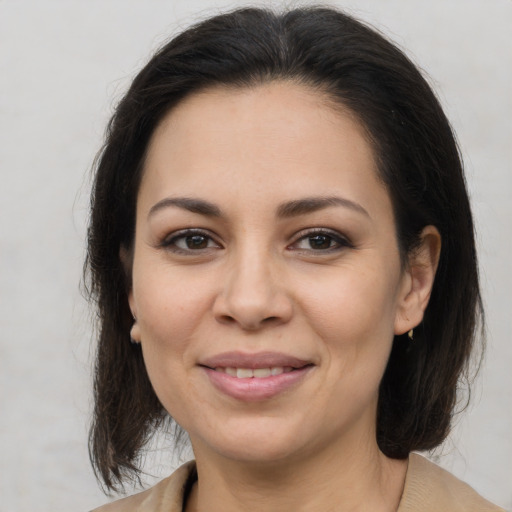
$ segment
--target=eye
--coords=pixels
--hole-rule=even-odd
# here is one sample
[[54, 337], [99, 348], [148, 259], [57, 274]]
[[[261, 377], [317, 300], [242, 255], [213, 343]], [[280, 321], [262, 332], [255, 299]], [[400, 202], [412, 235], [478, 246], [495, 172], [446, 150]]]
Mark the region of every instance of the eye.
[[183, 253], [198, 252], [210, 249], [217, 249], [221, 247], [209, 234], [197, 229], [189, 229], [174, 233], [169, 236], [163, 241], [162, 246], [169, 250], [179, 253]]
[[302, 251], [329, 252], [352, 246], [348, 239], [340, 234], [331, 230], [321, 229], [316, 229], [318, 230], [309, 231], [304, 234], [299, 233], [299, 237], [289, 248]]

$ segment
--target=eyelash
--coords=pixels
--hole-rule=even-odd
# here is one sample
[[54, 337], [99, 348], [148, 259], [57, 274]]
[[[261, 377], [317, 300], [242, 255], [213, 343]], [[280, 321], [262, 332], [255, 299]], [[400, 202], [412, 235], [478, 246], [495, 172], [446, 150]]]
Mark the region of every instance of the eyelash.
[[[220, 244], [213, 238], [209, 232], [199, 229], [185, 229], [171, 234], [171, 236], [164, 239], [160, 246], [175, 253], [182, 254], [189, 254], [195, 252], [202, 252], [206, 250], [221, 248]], [[217, 246], [215, 247], [208, 246], [197, 249], [187, 248], [182, 248], [177, 245], [177, 241], [182, 239], [185, 240], [192, 237], [201, 237], [205, 239], [207, 244], [213, 243]]]
[[[348, 248], [354, 247], [348, 238], [333, 230], [326, 228], [315, 228], [301, 231], [294, 242], [286, 247], [287, 249], [294, 250], [301, 252], [316, 253], [319, 255], [339, 251]], [[160, 246], [175, 253], [188, 255], [192, 253], [197, 253], [213, 249], [218, 249], [222, 247], [209, 232], [199, 229], [185, 229], [171, 234], [171, 236], [164, 239]], [[335, 245], [320, 249], [311, 247], [304, 249], [294, 248], [299, 242], [316, 238], [324, 237], [328, 243], [334, 243]], [[206, 243], [207, 247], [192, 248], [188, 247], [184, 248], [177, 245], [178, 240], [185, 240], [192, 237], [201, 237]], [[209, 244], [212, 242], [216, 245], [214, 247]]]
[[316, 228], [305, 230], [299, 233], [296, 240], [287, 247], [292, 247], [301, 241], [306, 240], [310, 240], [316, 237], [324, 237], [337, 245], [323, 249], [315, 249], [311, 247], [307, 249], [298, 249], [296, 250], [322, 254], [336, 252], [348, 248], [353, 248], [354, 246], [347, 237], [342, 235], [336, 231], [326, 228]]

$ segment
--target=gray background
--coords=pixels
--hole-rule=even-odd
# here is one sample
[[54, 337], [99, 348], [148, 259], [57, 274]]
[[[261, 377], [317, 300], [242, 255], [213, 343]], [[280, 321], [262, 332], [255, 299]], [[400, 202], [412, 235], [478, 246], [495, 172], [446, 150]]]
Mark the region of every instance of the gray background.
[[[60, 511], [86, 510], [107, 500], [98, 489], [89, 466], [86, 448], [87, 426], [90, 410], [91, 339], [90, 314], [78, 288], [84, 249], [89, 183], [88, 170], [100, 144], [106, 120], [132, 77], [158, 45], [191, 22], [226, 8], [250, 3], [207, 0], [167, 1], [87, 0], [80, 1], [0, 0], [0, 394], [0, 512], [44, 510]], [[483, 284], [489, 330], [489, 344], [484, 367], [473, 390], [473, 401], [440, 453], [439, 461], [487, 497], [508, 508], [512, 508], [512, 337], [512, 205], [511, 147], [512, 143], [512, 2], [508, 0], [342, 0], [323, 3], [340, 6], [381, 28], [433, 77], [432, 81], [458, 134], [466, 162], [468, 179], [476, 215]], [[151, 459], [148, 470], [157, 475], [176, 462], [167, 452], [162, 459]]]

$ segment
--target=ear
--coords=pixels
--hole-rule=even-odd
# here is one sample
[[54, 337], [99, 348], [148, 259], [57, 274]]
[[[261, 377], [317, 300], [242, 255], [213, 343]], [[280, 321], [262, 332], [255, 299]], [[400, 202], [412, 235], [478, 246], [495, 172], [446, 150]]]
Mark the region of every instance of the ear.
[[133, 294], [132, 278], [133, 256], [133, 251], [128, 249], [124, 246], [120, 246], [119, 257], [125, 274], [128, 302], [134, 321], [130, 333], [131, 339], [136, 342], [140, 342], [141, 337], [139, 325], [137, 319], [137, 312]]
[[394, 331], [395, 335], [404, 334], [420, 324], [429, 301], [439, 260], [441, 248], [441, 237], [436, 227], [429, 225], [424, 228], [420, 236], [420, 245], [408, 255], [407, 267], [404, 271], [403, 279], [395, 321]]

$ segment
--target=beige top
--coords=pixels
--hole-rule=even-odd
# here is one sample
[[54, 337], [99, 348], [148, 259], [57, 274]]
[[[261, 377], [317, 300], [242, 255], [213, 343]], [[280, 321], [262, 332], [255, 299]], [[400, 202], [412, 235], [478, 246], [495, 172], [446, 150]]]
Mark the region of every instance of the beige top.
[[[469, 486], [435, 464], [420, 455], [414, 453], [410, 455], [403, 494], [397, 512], [505, 512], [504, 510], [492, 504], [480, 496]], [[185, 490], [190, 478], [195, 478], [195, 463], [192, 461], [180, 467], [170, 476], [151, 488], [133, 496], [122, 499], [95, 509], [94, 512], [183, 512], [183, 505]]]

